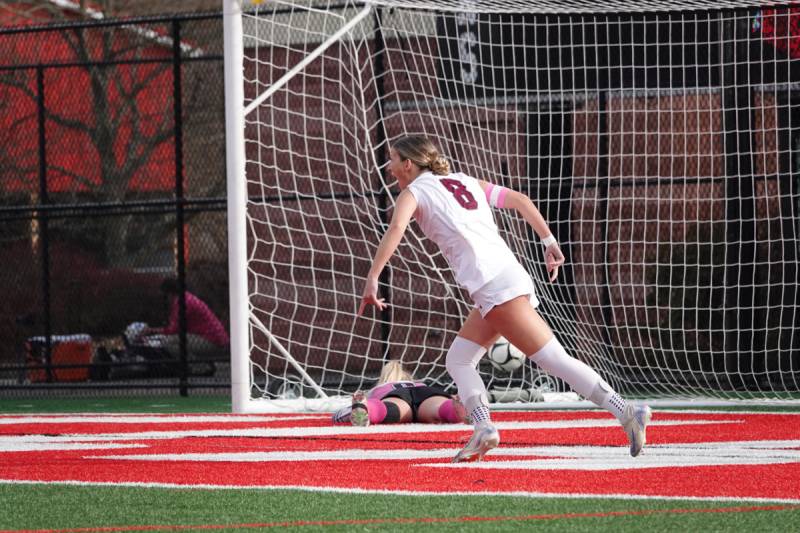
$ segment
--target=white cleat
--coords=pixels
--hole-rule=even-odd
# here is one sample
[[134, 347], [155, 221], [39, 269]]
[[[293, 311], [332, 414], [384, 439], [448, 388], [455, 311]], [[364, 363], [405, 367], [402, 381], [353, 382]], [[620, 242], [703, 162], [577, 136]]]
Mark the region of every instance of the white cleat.
[[630, 445], [630, 456], [635, 457], [639, 455], [646, 442], [646, 427], [650, 422], [652, 415], [650, 407], [643, 405], [636, 406], [629, 404], [625, 407], [623, 427], [629, 439]]
[[484, 455], [490, 450], [498, 446], [500, 441], [498, 430], [490, 423], [485, 421], [475, 425], [474, 433], [463, 449], [458, 452], [451, 462], [455, 463], [472, 461], [474, 460], [481, 461]]
[[357, 426], [364, 427], [369, 426], [370, 423], [368, 410], [366, 404], [366, 396], [364, 392], [359, 390], [353, 394], [350, 417], [350, 421], [353, 426]]

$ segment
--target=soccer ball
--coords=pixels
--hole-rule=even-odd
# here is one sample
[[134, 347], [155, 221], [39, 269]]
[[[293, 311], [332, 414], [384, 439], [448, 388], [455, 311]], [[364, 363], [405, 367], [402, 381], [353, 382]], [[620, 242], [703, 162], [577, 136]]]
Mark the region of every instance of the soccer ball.
[[509, 373], [521, 367], [526, 358], [524, 353], [510, 343], [504, 337], [500, 337], [488, 351], [489, 360], [492, 366], [499, 371]]

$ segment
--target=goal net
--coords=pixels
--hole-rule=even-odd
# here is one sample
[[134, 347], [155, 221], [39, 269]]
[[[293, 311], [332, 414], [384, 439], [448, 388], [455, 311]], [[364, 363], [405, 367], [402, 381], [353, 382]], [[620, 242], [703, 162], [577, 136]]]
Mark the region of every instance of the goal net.
[[[587, 363], [624, 395], [652, 398], [797, 399], [800, 377], [798, 262], [798, 184], [800, 156], [800, 10], [757, 2], [656, 0], [650, 2], [526, 1], [252, 1], [225, 0], [230, 256], [234, 409], [271, 410], [305, 397], [305, 408], [373, 386], [385, 361], [398, 358], [420, 380], [452, 388], [443, 362], [446, 351], [472, 306], [468, 296], [458, 288], [444, 258], [413, 222], [381, 280], [381, 294], [391, 306], [356, 317], [363, 281], [400, 191], [385, 172], [390, 142], [403, 133], [430, 136], [457, 171], [528, 193], [547, 219], [568, 260], [557, 282], [547, 282], [539, 240], [514, 212], [495, 211], [501, 233], [534, 279], [542, 313], [571, 354]], [[495, 401], [537, 401], [569, 390], [528, 363], [510, 372], [485, 360], [478, 366]]]

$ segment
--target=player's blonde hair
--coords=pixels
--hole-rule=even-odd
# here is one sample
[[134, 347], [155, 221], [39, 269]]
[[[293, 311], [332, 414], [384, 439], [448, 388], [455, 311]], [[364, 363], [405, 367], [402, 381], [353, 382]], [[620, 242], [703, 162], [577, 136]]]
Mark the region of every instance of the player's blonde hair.
[[397, 360], [389, 360], [383, 367], [378, 381], [378, 385], [390, 382], [403, 381], [414, 381], [414, 377], [403, 368], [401, 361]]
[[394, 141], [392, 147], [403, 160], [410, 160], [422, 169], [429, 169], [436, 175], [446, 175], [450, 173], [450, 165], [447, 159], [441, 155], [435, 145], [426, 137], [419, 135], [409, 135], [401, 137]]

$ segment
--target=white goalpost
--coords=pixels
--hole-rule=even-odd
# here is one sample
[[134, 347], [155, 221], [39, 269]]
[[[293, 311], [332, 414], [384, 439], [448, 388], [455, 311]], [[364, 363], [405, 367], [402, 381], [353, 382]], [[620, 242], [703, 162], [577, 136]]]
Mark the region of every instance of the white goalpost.
[[[528, 193], [546, 217], [568, 260], [558, 282], [547, 282], [540, 245], [523, 220], [503, 210], [495, 213], [502, 234], [535, 280], [543, 314], [571, 354], [593, 366], [621, 394], [658, 401], [800, 400], [800, 111], [800, 9], [752, 1], [652, 0], [645, 2], [482, 0], [444, 1], [224, 0], [227, 167], [233, 410], [237, 412], [334, 409], [356, 390], [373, 386], [385, 361], [398, 358], [418, 379], [452, 388], [443, 357], [471, 306], [440, 253], [413, 223], [380, 283], [390, 308], [356, 317], [364, 277], [390, 216], [399, 190], [384, 174], [390, 142], [401, 134], [427, 134], [459, 171]], [[530, 362], [515, 368], [490, 363], [488, 356], [479, 367], [494, 402], [578, 401], [564, 384], [539, 372]]]

